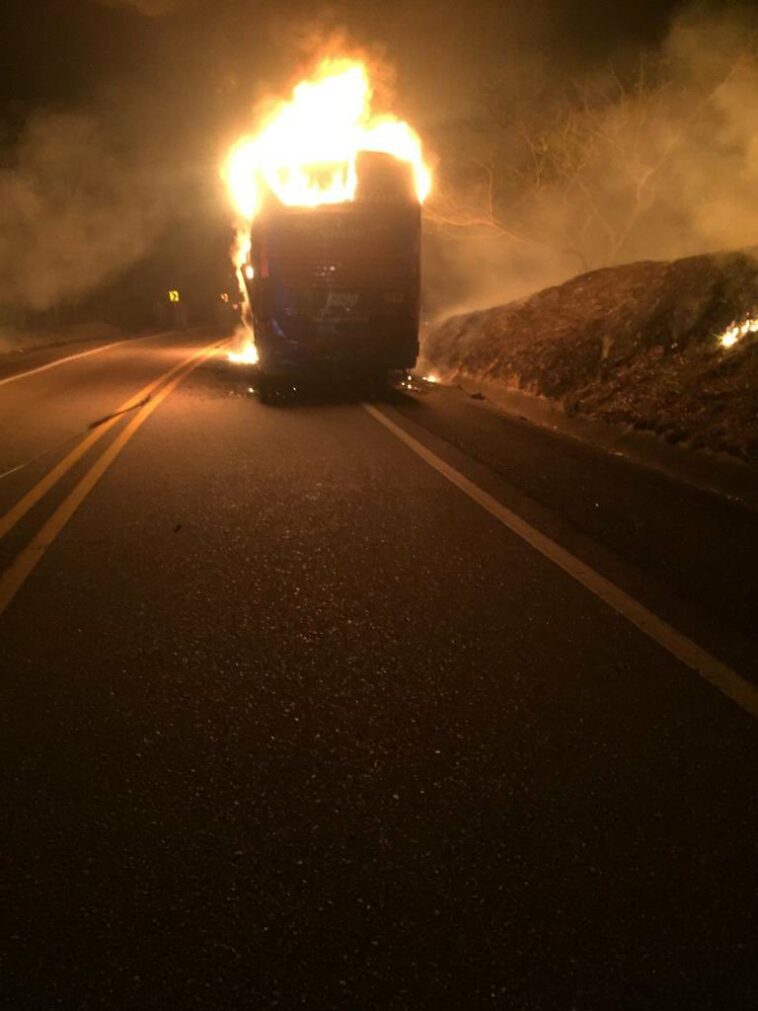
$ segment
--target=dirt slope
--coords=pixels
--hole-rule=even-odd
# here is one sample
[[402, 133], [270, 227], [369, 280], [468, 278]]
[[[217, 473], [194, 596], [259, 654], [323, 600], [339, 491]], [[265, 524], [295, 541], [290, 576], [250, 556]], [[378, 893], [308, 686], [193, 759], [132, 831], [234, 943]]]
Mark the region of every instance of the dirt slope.
[[748, 335], [727, 350], [718, 337], [734, 321], [758, 315], [758, 258], [755, 250], [692, 257], [671, 262], [642, 262], [590, 272], [516, 302], [448, 319], [429, 333], [421, 350], [427, 362], [449, 380], [457, 376], [495, 381], [561, 402], [568, 413], [653, 431], [670, 441], [688, 443], [691, 447], [725, 451], [758, 465], [758, 335]]

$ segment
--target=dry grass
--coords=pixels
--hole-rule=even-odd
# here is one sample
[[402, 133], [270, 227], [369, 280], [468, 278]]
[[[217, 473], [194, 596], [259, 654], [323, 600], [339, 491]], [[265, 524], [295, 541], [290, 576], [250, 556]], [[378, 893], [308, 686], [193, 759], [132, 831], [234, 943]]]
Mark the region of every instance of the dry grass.
[[493, 380], [562, 402], [566, 411], [657, 433], [666, 440], [732, 454], [758, 464], [758, 339], [750, 335], [728, 350], [717, 339], [730, 323], [758, 313], [758, 260], [752, 250], [692, 257], [671, 262], [643, 262], [591, 272], [517, 302], [448, 319], [429, 333], [423, 348], [424, 357], [441, 373]]

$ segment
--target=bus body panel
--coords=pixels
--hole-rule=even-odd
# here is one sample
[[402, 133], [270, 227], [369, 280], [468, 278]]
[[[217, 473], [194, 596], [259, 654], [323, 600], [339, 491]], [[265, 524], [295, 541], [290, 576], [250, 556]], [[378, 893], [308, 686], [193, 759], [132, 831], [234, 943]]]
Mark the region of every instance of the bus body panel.
[[253, 278], [247, 282], [253, 325], [262, 371], [274, 374], [321, 371], [409, 369], [417, 362], [420, 300], [420, 256], [421, 214], [418, 202], [405, 199], [365, 199], [313, 208], [286, 207], [271, 203], [257, 217], [252, 235], [251, 256]]

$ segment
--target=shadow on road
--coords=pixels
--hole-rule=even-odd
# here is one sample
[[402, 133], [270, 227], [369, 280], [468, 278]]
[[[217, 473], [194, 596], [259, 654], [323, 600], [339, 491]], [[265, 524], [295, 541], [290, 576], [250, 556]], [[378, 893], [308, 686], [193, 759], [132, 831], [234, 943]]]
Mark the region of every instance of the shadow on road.
[[428, 384], [405, 372], [382, 376], [359, 374], [326, 374], [319, 376], [303, 376], [275, 380], [262, 374], [257, 366], [240, 365], [217, 359], [206, 366], [227, 389], [228, 395], [253, 396], [268, 407], [293, 408], [309, 406], [359, 403], [365, 401], [401, 404], [409, 406], [417, 403], [408, 393], [427, 393]]

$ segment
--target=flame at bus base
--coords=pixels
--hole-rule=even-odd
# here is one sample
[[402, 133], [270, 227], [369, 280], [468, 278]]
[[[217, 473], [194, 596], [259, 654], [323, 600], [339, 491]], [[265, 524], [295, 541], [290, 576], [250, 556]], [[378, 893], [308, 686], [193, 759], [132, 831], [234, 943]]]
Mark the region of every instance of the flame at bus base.
[[243, 338], [240, 342], [240, 350], [234, 351], [230, 351], [227, 356], [229, 362], [236, 364], [251, 365], [257, 365], [259, 358], [258, 351], [254, 342], [245, 330], [243, 333]]

